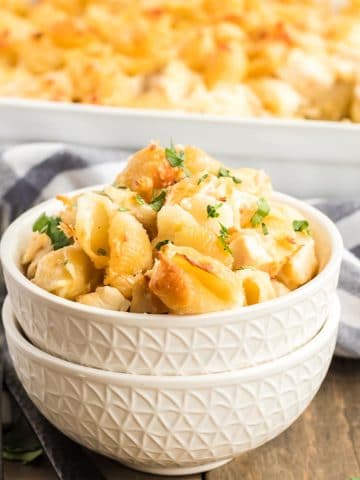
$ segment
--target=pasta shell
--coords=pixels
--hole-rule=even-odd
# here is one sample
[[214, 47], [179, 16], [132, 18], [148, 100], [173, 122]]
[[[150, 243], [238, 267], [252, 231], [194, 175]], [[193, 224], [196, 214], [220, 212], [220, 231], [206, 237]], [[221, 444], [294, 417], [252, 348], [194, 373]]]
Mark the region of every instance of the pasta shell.
[[275, 298], [277, 295], [270, 277], [268, 273], [250, 268], [246, 268], [235, 272], [242, 285], [246, 300], [246, 305], [252, 305], [260, 303]]
[[[219, 230], [219, 223], [223, 224], [225, 227], [230, 228], [234, 226], [234, 219], [233, 210], [231, 204], [227, 202], [219, 202], [215, 198], [208, 195], [198, 194], [191, 197], [183, 199], [180, 203], [181, 207], [192, 215], [198, 223], [218, 234]], [[216, 217], [209, 216], [208, 210], [208, 206], [215, 208]]]
[[115, 288], [108, 286], [99, 287], [93, 292], [87, 294], [81, 295], [76, 298], [77, 302], [87, 305], [105, 309], [109, 310], [122, 311], [127, 311], [131, 303]]
[[42, 257], [38, 264], [33, 282], [40, 287], [61, 297], [73, 300], [79, 295], [87, 293], [93, 289], [100, 279], [100, 272], [96, 271], [91, 261], [79, 246], [71, 245], [51, 252]]
[[65, 205], [65, 209], [61, 211], [59, 216], [64, 224], [73, 226], [75, 225], [76, 217], [77, 201], [79, 197], [79, 194], [78, 196], [68, 197], [64, 195], [57, 195], [57, 199], [61, 201]]
[[121, 188], [111, 185], [107, 185], [104, 189], [102, 193], [109, 197], [118, 207], [122, 207], [130, 210], [138, 205], [135, 199], [136, 193], [132, 191], [128, 188]]
[[185, 166], [190, 173], [194, 175], [199, 173], [205, 171], [209, 173], [217, 174], [222, 164], [217, 160], [208, 155], [207, 153], [200, 149], [196, 147], [192, 146], [186, 146], [184, 152], [185, 150]]
[[144, 276], [139, 276], [139, 277], [134, 286], [132, 294], [132, 298], [130, 311], [134, 313], [141, 313], [160, 314], [167, 313], [170, 311], [153, 292], [149, 288], [149, 279]]
[[241, 183], [236, 185], [236, 188], [242, 191], [261, 197], [265, 196], [266, 197], [271, 195], [272, 191], [272, 186], [271, 181], [269, 177], [264, 171], [255, 169], [247, 168], [238, 168], [236, 169], [232, 169], [231, 173], [241, 180]]
[[134, 154], [129, 160], [127, 166], [116, 179], [116, 185], [124, 185], [128, 187], [133, 191], [139, 193], [148, 203], [152, 200], [155, 190], [159, 190], [169, 186], [181, 179], [184, 175], [183, 170], [178, 167], [172, 167], [166, 157], [164, 148], [160, 147], [157, 143], [151, 143], [150, 145]]
[[31, 279], [35, 276], [37, 266], [42, 257], [49, 253], [53, 248], [50, 239], [46, 234], [42, 233], [34, 232], [31, 238], [30, 243], [27, 248], [23, 255], [21, 260], [22, 264], [27, 266], [26, 271], [27, 277]]
[[118, 205], [120, 209], [127, 209], [144, 227], [152, 239], [156, 234], [156, 211], [153, 210], [150, 205], [145, 203], [141, 204], [136, 200], [136, 194], [128, 189], [121, 189], [113, 186], [109, 186], [104, 189], [104, 193], [115, 203]]
[[96, 268], [101, 269], [106, 267], [109, 262], [109, 248], [108, 233], [111, 217], [113, 213], [113, 207], [109, 199], [105, 196], [90, 192], [82, 195], [78, 198], [77, 205], [77, 210], [75, 227], [75, 231], [78, 242], [81, 247], [93, 262]]
[[[212, 231], [199, 223], [194, 219], [190, 213], [177, 205], [163, 207], [158, 214], [158, 237], [152, 242], [156, 245], [159, 241], [168, 240], [172, 241], [175, 245], [191, 247], [197, 250], [201, 253], [212, 257], [231, 267], [233, 261], [233, 257], [229, 252], [225, 250], [217, 235]], [[220, 225], [218, 225], [218, 231], [220, 231]]]
[[51, 242], [49, 237], [45, 233], [33, 232], [31, 236], [30, 242], [22, 256], [21, 261], [22, 265], [26, 265], [33, 261], [36, 256], [40, 251], [45, 250], [49, 251], [51, 248]]
[[[199, 184], [200, 176], [196, 177], [187, 177], [175, 184], [167, 193], [165, 205], [174, 205], [179, 204], [182, 199], [190, 197], [200, 192], [204, 188], [205, 182]], [[206, 183], [208, 183], [209, 179], [206, 179]]]
[[104, 284], [112, 286], [117, 289], [128, 299], [132, 298], [134, 287], [137, 281], [142, 274], [129, 275], [125, 274], [119, 274], [109, 269], [108, 269], [104, 280]]
[[180, 314], [190, 314], [203, 313], [231, 308], [237, 305], [242, 305], [244, 301], [243, 291], [235, 273], [213, 258], [202, 255], [192, 248], [168, 245], [161, 251], [152, 271], [150, 272], [151, 278], [149, 285], [150, 290], [173, 312]]
[[288, 287], [281, 282], [275, 279], [272, 279], [271, 282], [273, 286], [276, 296], [277, 298], [286, 294], [290, 291]]
[[131, 294], [133, 284], [132, 280], [134, 276], [150, 268], [153, 262], [152, 257], [152, 246], [145, 230], [139, 221], [130, 214], [123, 212], [117, 212], [113, 217], [111, 222], [109, 231], [110, 257], [108, 269], [106, 274], [105, 283], [116, 287], [128, 298]]

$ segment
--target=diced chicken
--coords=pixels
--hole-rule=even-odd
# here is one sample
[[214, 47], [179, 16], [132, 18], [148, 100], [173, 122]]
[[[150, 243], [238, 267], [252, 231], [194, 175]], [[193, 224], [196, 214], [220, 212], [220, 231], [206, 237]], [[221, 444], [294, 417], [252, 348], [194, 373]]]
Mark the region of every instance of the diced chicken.
[[103, 287], [99, 287], [93, 292], [79, 296], [77, 299], [77, 302], [87, 305], [105, 309], [109, 310], [122, 311], [127, 311], [131, 303], [115, 288], [108, 286]]
[[277, 279], [287, 286], [290, 290], [294, 289], [310, 280], [315, 274], [318, 268], [318, 262], [316, 257], [314, 240], [310, 237], [308, 237], [308, 241], [293, 255], [290, 258], [282, 268], [277, 276]]

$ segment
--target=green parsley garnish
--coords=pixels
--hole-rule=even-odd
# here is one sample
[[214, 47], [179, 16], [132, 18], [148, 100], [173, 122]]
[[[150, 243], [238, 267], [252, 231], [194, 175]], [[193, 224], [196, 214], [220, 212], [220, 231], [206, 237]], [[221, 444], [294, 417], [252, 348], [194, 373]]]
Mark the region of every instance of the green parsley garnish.
[[295, 220], [292, 222], [293, 230], [296, 232], [304, 232], [309, 233], [309, 222], [306, 220]]
[[67, 260], [66, 258], [63, 263], [64, 266], [66, 266], [69, 262], [68, 258]]
[[168, 239], [158, 242], [155, 246], [156, 250], [158, 250], [158, 251], [164, 246], [170, 243], [173, 243], [169, 240]]
[[167, 190], [163, 190], [160, 194], [151, 201], [149, 205], [154, 211], [159, 212], [163, 205], [165, 201], [167, 192], [165, 191]]
[[220, 203], [219, 204], [213, 205], [207, 205], [207, 214], [208, 218], [215, 218], [220, 216], [220, 214], [217, 210], [224, 204]]
[[197, 185], [200, 185], [209, 175], [210, 174], [206, 173], [205, 174], [201, 176], [197, 183]]
[[262, 230], [264, 235], [268, 235], [269, 234], [269, 230], [267, 226], [263, 221], [261, 225], [262, 226]]
[[100, 256], [106, 256], [107, 254], [106, 250], [103, 248], [98, 248], [97, 253]]
[[145, 203], [144, 199], [142, 198], [140, 194], [136, 194], [135, 197], [136, 202], [140, 205], [144, 205]]
[[265, 198], [261, 197], [258, 201], [257, 206], [258, 204], [258, 208], [254, 215], [253, 215], [251, 219], [251, 223], [253, 227], [257, 226], [262, 223], [263, 223], [264, 218], [268, 215], [270, 211], [270, 207], [267, 202]]
[[181, 150], [178, 153], [175, 148], [172, 141], [171, 142], [171, 148], [167, 147], [165, 150], [165, 154], [168, 161], [172, 167], [178, 167], [183, 168], [184, 164], [185, 156], [185, 152]]
[[177, 167], [181, 168], [184, 172], [186, 176], [190, 176], [190, 173], [186, 168], [184, 164], [185, 158], [185, 152], [182, 150], [177, 151], [172, 141], [171, 140], [171, 145], [169, 149], [169, 147], [165, 148], [165, 154], [166, 158], [172, 167]]
[[72, 244], [73, 242], [72, 238], [67, 237], [63, 231], [59, 227], [61, 221], [61, 217], [48, 216], [43, 212], [38, 219], [34, 222], [32, 230], [35, 232], [45, 233], [50, 239], [52, 243], [54, 250], [60, 249], [61, 248]]
[[218, 236], [218, 238], [220, 241], [223, 247], [224, 251], [228, 252], [228, 253], [232, 254], [232, 252], [227, 242], [229, 238], [229, 234], [228, 230], [224, 225], [220, 223], [220, 232]]
[[114, 187], [118, 189], [127, 189], [128, 187], [126, 186], [113, 184]]
[[232, 175], [231, 174], [230, 170], [226, 169], [225, 167], [221, 167], [218, 172], [217, 176], [220, 177], [228, 177], [232, 179], [235, 184], [239, 184], [242, 183], [242, 180]]
[[21, 462], [22, 464], [27, 464], [33, 461], [40, 456], [43, 452], [41, 445], [25, 419], [22, 415], [17, 417], [9, 428], [3, 433], [2, 450], [2, 455], [4, 459]]
[[121, 212], [125, 212], [129, 211], [129, 209], [125, 207], [120, 206], [119, 208], [118, 206], [118, 211]]
[[4, 459], [12, 461], [18, 461], [25, 465], [30, 463], [32, 462], [41, 455], [42, 455], [43, 451], [41, 447], [37, 449], [29, 452], [15, 451], [14, 452], [4, 448], [2, 453]]

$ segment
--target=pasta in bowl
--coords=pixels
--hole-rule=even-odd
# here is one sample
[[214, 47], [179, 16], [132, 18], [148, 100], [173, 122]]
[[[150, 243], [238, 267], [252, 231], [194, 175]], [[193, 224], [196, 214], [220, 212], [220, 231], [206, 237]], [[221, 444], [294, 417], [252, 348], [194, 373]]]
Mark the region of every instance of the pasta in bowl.
[[172, 146], [165, 148], [154, 142], [130, 158], [126, 167], [117, 177], [112, 185], [93, 187], [49, 201], [28, 211], [11, 225], [2, 240], [1, 253], [7, 285], [16, 315], [25, 332], [34, 343], [49, 352], [79, 363], [117, 371], [146, 374], [192, 374], [230, 370], [260, 363], [283, 355], [305, 343], [320, 329], [326, 318], [336, 286], [341, 256], [341, 239], [334, 225], [321, 213], [298, 200], [273, 192], [269, 178], [263, 172], [242, 168], [230, 170], [195, 146]]

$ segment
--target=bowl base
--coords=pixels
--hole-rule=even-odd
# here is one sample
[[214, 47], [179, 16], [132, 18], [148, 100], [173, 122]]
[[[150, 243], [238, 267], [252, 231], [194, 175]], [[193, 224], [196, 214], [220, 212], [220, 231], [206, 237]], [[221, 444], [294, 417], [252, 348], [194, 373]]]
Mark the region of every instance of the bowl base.
[[233, 457], [231, 457], [224, 460], [188, 467], [161, 467], [141, 466], [135, 465], [127, 462], [119, 461], [124, 465], [132, 469], [152, 474], [160, 475], [173, 476], [181, 476], [195, 474], [204, 472], [209, 471], [224, 465], [229, 462], [232, 461]]

